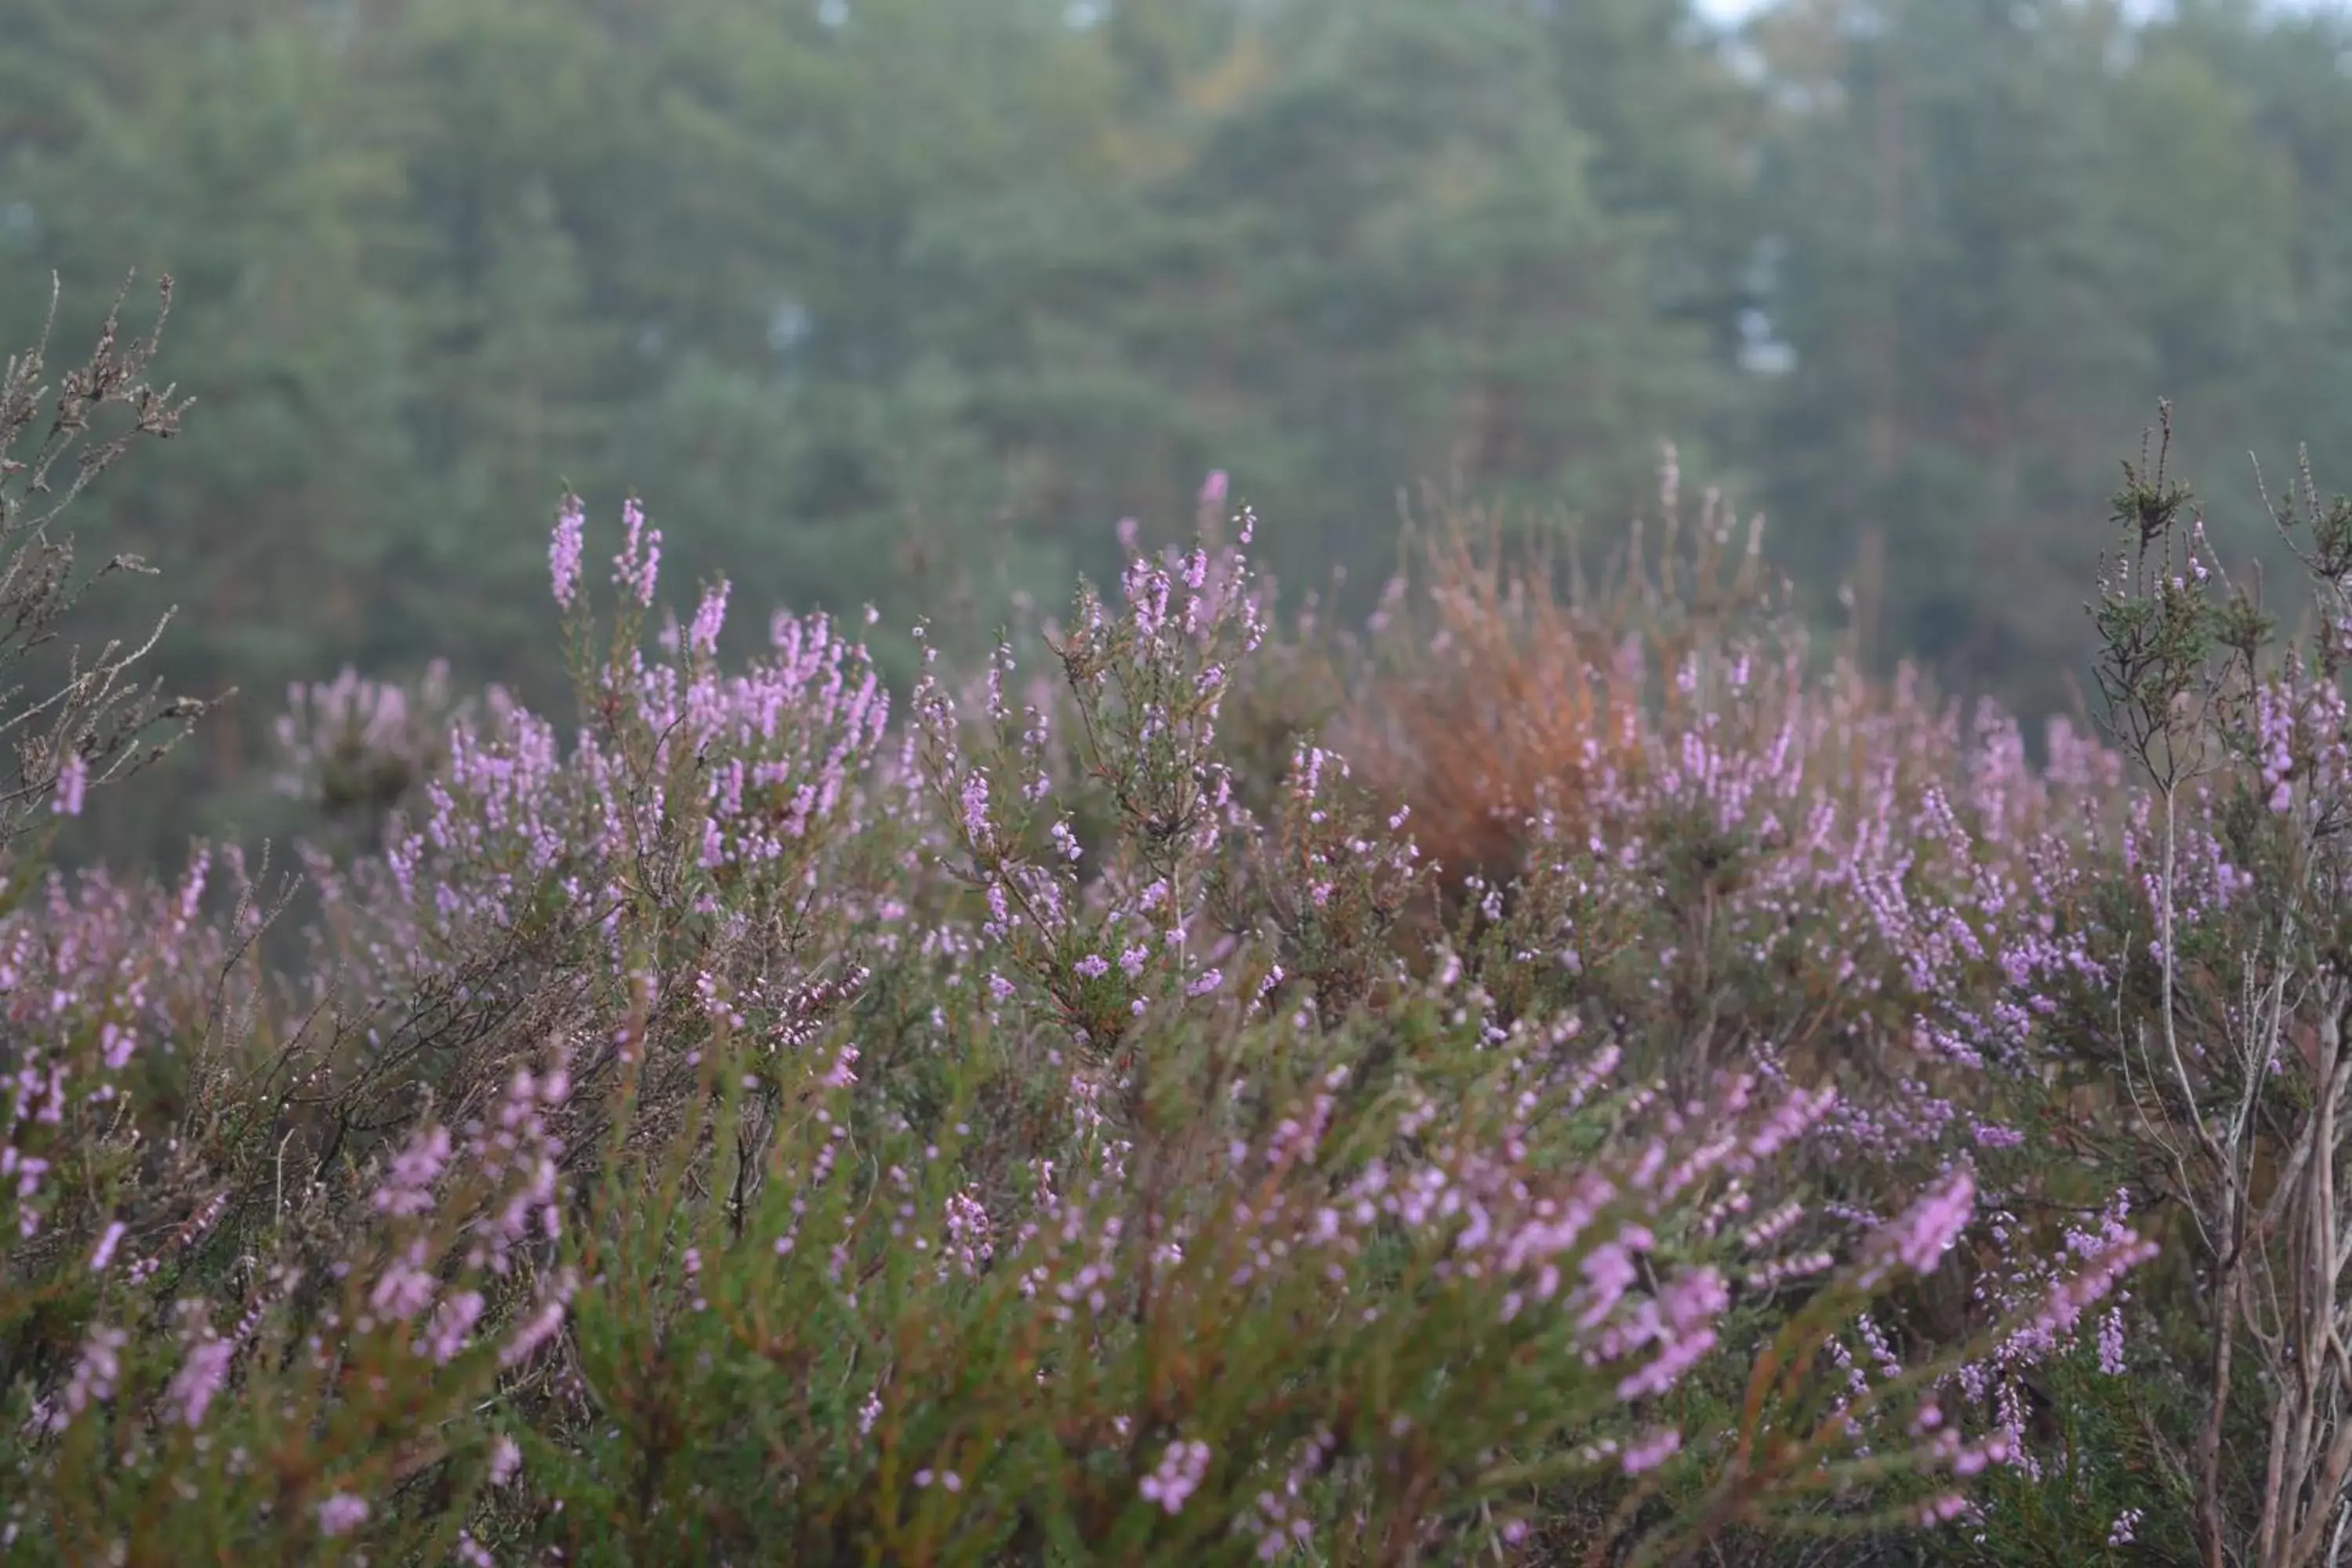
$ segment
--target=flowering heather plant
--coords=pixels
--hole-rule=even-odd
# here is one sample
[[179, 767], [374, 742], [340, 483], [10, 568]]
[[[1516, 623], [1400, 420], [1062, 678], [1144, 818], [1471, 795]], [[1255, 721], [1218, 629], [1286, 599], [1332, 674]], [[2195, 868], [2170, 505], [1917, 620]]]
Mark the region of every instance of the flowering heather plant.
[[[1667, 553], [1633, 592], [1557, 598], [1539, 560], [1508, 570], [1458, 532], [1433, 556], [1435, 632], [1384, 607], [1366, 722], [1422, 731], [1394, 751], [1373, 744], [1378, 793], [1444, 835], [1500, 809], [1448, 784], [1532, 778], [1528, 799], [1571, 785], [1523, 816], [1504, 873], [1459, 836], [1477, 868], [1459, 878], [1455, 947], [1507, 1017], [1565, 1011], [1624, 1032], [1642, 1068], [1694, 1087], [1727, 1059], [1769, 1074], [1832, 1072], [1844, 1092], [1804, 1152], [1820, 1165], [1807, 1233], [1850, 1242], [1958, 1160], [1974, 1166], [2000, 1203], [2039, 1216], [2082, 1188], [2074, 1176], [2052, 1186], [2043, 1149], [2076, 1124], [2076, 1079], [2057, 1071], [2068, 1044], [2054, 1033], [2068, 996], [2110, 973], [2103, 931], [2067, 917], [2112, 877], [2129, 828], [2121, 803], [2122, 756], [2053, 721], [2045, 768], [2030, 767], [2017, 726], [1995, 710], [1934, 706], [1908, 671], [1880, 691], [1845, 660], [1819, 674], [1799, 627], [1740, 605], [1769, 606], [1724, 577], [1728, 531], [1712, 509], [1686, 562]], [[2063, 1226], [2008, 1215], [1974, 1284], [1930, 1293], [1906, 1334], [1948, 1350], [2052, 1288], [2046, 1248], [2063, 1248]], [[1969, 1402], [1999, 1412], [2019, 1474], [2033, 1468], [2025, 1408], [2034, 1381], [2061, 1373], [2088, 1342], [2072, 1332], [2012, 1335], [1965, 1367]], [[1490, 759], [1484, 732], [1459, 721], [1482, 670], [1507, 669], [1501, 691], [1583, 693], [1592, 700], [1493, 705], [1511, 732]], [[1457, 693], [1423, 710], [1392, 701], [1401, 676]], [[2103, 1352], [2086, 1374], [2115, 1383], [2116, 1357]]]
[[[1283, 968], [1314, 916], [1411, 876], [1411, 846], [1347, 815], [1332, 760], [1304, 749], [1294, 774], [1295, 820], [1248, 875], [1212, 887], [1201, 863], [1253, 826], [1231, 795], [1213, 745], [1220, 656], [1259, 634], [1239, 552], [1129, 570], [1124, 615], [1083, 594], [1058, 653], [1076, 700], [1086, 784], [1109, 794], [1120, 831], [1088, 881], [1045, 766], [1045, 711], [1010, 712], [1001, 654], [971, 726], [936, 682], [919, 689], [914, 762], [937, 812], [928, 846], [972, 888], [975, 927], [921, 953], [946, 981], [928, 1023], [943, 1070], [874, 1073], [846, 1039], [802, 1051], [753, 1205], [696, 1206], [685, 1140], [642, 1178], [608, 1167], [580, 1266], [598, 1288], [578, 1297], [582, 1442], [532, 1447], [525, 1468], [561, 1507], [542, 1527], [575, 1555], [823, 1553], [856, 1540], [891, 1559], [1024, 1560], [1060, 1546], [1125, 1560], [1274, 1559], [1307, 1543], [1349, 1561], [1521, 1540], [1513, 1496], [1550, 1479], [1601, 1473], [1656, 1485], [1684, 1446], [1664, 1403], [1716, 1345], [1735, 1267], [1784, 1281], [1832, 1260], [1776, 1258], [1772, 1231], [1736, 1237], [1724, 1223], [1831, 1103], [1824, 1094], [1758, 1103], [1753, 1081], [1726, 1079], [1711, 1099], [1671, 1110], [1654, 1092], [1610, 1093], [1615, 1050], [1576, 1051], [1577, 1031], [1501, 1026], [1454, 970], [1429, 985], [1396, 973], [1383, 1010], [1338, 1009]], [[1863, 1295], [1935, 1260], [1937, 1247], [1886, 1232], [1852, 1274]], [[712, 1144], [737, 1147], [751, 1087], [710, 1068]], [[1947, 1468], [1968, 1453], [1940, 1436], [1916, 1458]], [[1015, 1097], [1027, 1114], [975, 1125], [976, 1109]], [[571, 1521], [623, 1521], [617, 1542]], [[1268, 879], [1306, 879], [1254, 905]]]
[[296, 683], [288, 692], [288, 709], [273, 725], [280, 763], [275, 784], [283, 794], [310, 798], [331, 819], [357, 818], [363, 828], [373, 832], [397, 808], [413, 806], [425, 783], [446, 766], [446, 744], [456, 718], [446, 660], [435, 660], [427, 669], [412, 707], [408, 691], [398, 684], [365, 679], [349, 666], [331, 682]]
[[[560, 1069], [538, 1079], [526, 1071], [458, 1130], [427, 1120], [383, 1166], [363, 1202], [335, 1216], [333, 1243], [313, 1266], [298, 1242], [267, 1260], [248, 1252], [211, 1279], [188, 1258], [207, 1226], [233, 1235], [237, 1217], [215, 1199], [158, 1247], [126, 1241], [122, 1224], [110, 1225], [89, 1255], [79, 1291], [89, 1324], [53, 1387], [12, 1413], [11, 1468], [28, 1484], [1, 1530], [21, 1552], [106, 1547], [134, 1562], [248, 1552], [269, 1561], [317, 1561], [335, 1536], [364, 1538], [381, 1551], [444, 1560], [461, 1540], [466, 1499], [483, 1487], [493, 1456], [475, 1414], [503, 1372], [528, 1363], [559, 1326], [569, 1276], [526, 1285], [516, 1265], [517, 1246], [555, 1230], [554, 1154], [541, 1111], [567, 1092]], [[402, 1490], [426, 1475], [443, 1501], [436, 1509], [401, 1508]]]
[[[1218, 489], [1193, 549], [1131, 556], [1114, 601], [1083, 589], [1027, 683], [1011, 641], [966, 688], [928, 664], [902, 720], [855, 635], [827, 616], [777, 615], [756, 658], [722, 663], [723, 582], [657, 628], [661, 536], [633, 500], [606, 574], [576, 498], [560, 510], [549, 564], [579, 710], [564, 726], [499, 693], [443, 711], [355, 681], [302, 694], [281, 738], [307, 786], [413, 768], [378, 839], [301, 851], [319, 913], [302, 973], [266, 973], [255, 946], [283, 899], [226, 854], [170, 889], [52, 878], [45, 904], [0, 915], [0, 1459], [10, 1561], [774, 1562], [1368, 1562], [1672, 1558], [1738, 1531], [1997, 1531], [2000, 1478], [2036, 1452], [2013, 1390], [2077, 1354], [2106, 1359], [2118, 1282], [2150, 1252], [2118, 1207], [2075, 1248], [2013, 1214], [2049, 1195], [2018, 1135], [2065, 1007], [2019, 997], [2105, 938], [2038, 916], [2097, 904], [2112, 772], [2084, 744], [2031, 770], [2011, 729], [1809, 674], [1801, 646], [1704, 620], [1623, 667], [1614, 742], [1575, 816], [1528, 795], [1518, 863], [1452, 874], [1419, 837], [1432, 810], [1315, 731], [1289, 736], [1263, 790], [1237, 780], [1225, 706], [1272, 636], [1271, 595]], [[226, 868], [235, 907], [205, 907], [205, 877]]]

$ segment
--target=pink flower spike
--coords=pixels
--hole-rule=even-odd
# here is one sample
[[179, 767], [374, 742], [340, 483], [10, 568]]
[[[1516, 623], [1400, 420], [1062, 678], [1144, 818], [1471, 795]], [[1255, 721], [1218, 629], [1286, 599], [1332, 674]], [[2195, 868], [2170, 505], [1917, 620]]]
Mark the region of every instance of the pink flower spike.
[[1972, 1175], [1960, 1170], [1922, 1197], [1899, 1219], [1876, 1234], [1874, 1249], [1880, 1255], [1864, 1272], [1864, 1284], [1875, 1285], [1895, 1267], [1901, 1266], [1923, 1275], [1933, 1271], [1945, 1253], [1949, 1251], [1972, 1215], [1975, 1189]]
[[122, 1222], [117, 1221], [110, 1224], [93, 1252], [89, 1267], [92, 1273], [103, 1273], [109, 1266], [126, 1228]]
[[84, 807], [89, 779], [88, 761], [77, 751], [67, 757], [57, 774], [56, 792], [51, 803], [52, 814], [67, 816], [79, 816]]
[[319, 1526], [321, 1534], [330, 1538], [347, 1534], [366, 1521], [371, 1510], [365, 1500], [349, 1493], [338, 1491], [320, 1503], [318, 1510]]
[[584, 539], [584, 507], [578, 496], [566, 495], [550, 545], [550, 563], [553, 596], [559, 606], [568, 610], [575, 598], [580, 578]]
[[1678, 1429], [1665, 1426], [1627, 1447], [1622, 1456], [1622, 1468], [1626, 1476], [1638, 1476], [1656, 1468], [1679, 1449], [1682, 1438]]

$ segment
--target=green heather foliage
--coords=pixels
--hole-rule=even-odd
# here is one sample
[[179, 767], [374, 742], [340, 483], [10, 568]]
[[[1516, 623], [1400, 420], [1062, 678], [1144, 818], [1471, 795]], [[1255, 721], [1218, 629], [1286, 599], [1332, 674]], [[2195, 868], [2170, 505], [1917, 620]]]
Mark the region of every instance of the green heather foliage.
[[[2347, 1527], [2347, 1093], [2352, 507], [2300, 475], [2273, 510], [2317, 593], [2316, 632], [2284, 648], [2217, 559], [2170, 461], [2166, 446], [2129, 468], [2095, 604], [2108, 745], [2054, 723], [2037, 766], [2013, 721], [1821, 658], [1714, 500], [1693, 525], [1665, 465], [1663, 544], [1628, 548], [1601, 587], [1538, 603], [1529, 566], [1461, 549], [1344, 639], [1281, 607], [1253, 560], [1259, 521], [1211, 476], [1197, 543], [1149, 551], [961, 673], [919, 623], [912, 699], [895, 703], [858, 618], [780, 613], [738, 654], [725, 579], [666, 609], [662, 533], [633, 500], [613, 537], [566, 495], [544, 555], [572, 713], [348, 679], [302, 689], [278, 730], [283, 780], [350, 824], [297, 849], [298, 876], [199, 846], [172, 879], [44, 869], [41, 830], [15, 835], [0, 934], [0, 1537], [9, 1563], [902, 1563], [1616, 1562], [2326, 1563]], [[1450, 679], [1587, 648], [1591, 750], [1515, 810], [1517, 863], [1450, 869], [1421, 847], [1436, 774], [1364, 768], [1286, 717], [1438, 672]], [[60, 467], [38, 455], [110, 410], [160, 436], [179, 410], [110, 335], [53, 393], [20, 358], [0, 405], [21, 603], [48, 606], [68, 579]], [[19, 826], [69, 821], [191, 712], [118, 702], [119, 652], [55, 695], [13, 690]], [[1454, 657], [1472, 614], [1500, 617], [1470, 661]], [[1511, 586], [1466, 598], [1444, 563]]]

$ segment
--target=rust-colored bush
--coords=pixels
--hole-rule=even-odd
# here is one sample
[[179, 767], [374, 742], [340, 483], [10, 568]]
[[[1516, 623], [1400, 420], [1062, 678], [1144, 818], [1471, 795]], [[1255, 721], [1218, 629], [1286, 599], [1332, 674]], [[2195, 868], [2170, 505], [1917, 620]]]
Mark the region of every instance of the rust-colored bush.
[[1678, 510], [1676, 458], [1668, 447], [1661, 472], [1664, 531], [1654, 558], [1646, 556], [1638, 522], [1596, 587], [1544, 536], [1508, 539], [1496, 516], [1480, 510], [1445, 510], [1422, 547], [1419, 593], [1396, 596], [1394, 617], [1381, 628], [1333, 732], [1361, 782], [1393, 805], [1410, 805], [1415, 837], [1457, 891], [1468, 877], [1505, 880], [1519, 869], [1532, 819], [1549, 812], [1559, 834], [1582, 836], [1611, 781], [1632, 782], [1642, 769], [1646, 739], [1673, 716], [1674, 686], [1664, 679], [1693, 647], [1721, 641], [1745, 612], [1765, 606], [1758, 522], [1737, 549], [1730, 512], [1711, 490], [1693, 528], [1685, 528]]
[[1339, 718], [1339, 747], [1368, 786], [1392, 805], [1410, 805], [1415, 838], [1444, 868], [1450, 886], [1471, 875], [1504, 879], [1516, 872], [1529, 818], [1548, 809], [1575, 831], [1601, 773], [1638, 765], [1639, 696], [1616, 671], [1602, 629], [1559, 591], [1549, 552], [1536, 549], [1513, 561], [1493, 532], [1482, 539], [1458, 518], [1430, 540], [1423, 552], [1427, 579], [1417, 614], [1393, 635]]

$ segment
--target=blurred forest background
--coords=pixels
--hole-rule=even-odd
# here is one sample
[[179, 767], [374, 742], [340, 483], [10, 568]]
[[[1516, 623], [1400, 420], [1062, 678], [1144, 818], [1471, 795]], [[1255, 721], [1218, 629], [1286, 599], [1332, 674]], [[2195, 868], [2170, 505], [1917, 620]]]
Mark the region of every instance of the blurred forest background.
[[1733, 26], [1673, 0], [0, 0], [0, 343], [28, 342], [62, 275], [58, 363], [71, 363], [129, 268], [179, 282], [162, 372], [200, 400], [179, 443], [110, 475], [77, 510], [87, 560], [135, 550], [164, 571], [141, 610], [182, 605], [158, 666], [176, 689], [244, 693], [178, 762], [175, 787], [125, 792], [82, 847], [135, 860], [174, 850], [185, 833], [272, 829], [263, 738], [291, 679], [412, 675], [446, 655], [462, 689], [496, 678], [544, 702], [560, 695], [544, 553], [560, 487], [577, 486], [608, 533], [626, 486], [667, 531], [670, 582], [725, 570], [754, 630], [772, 605], [881, 608], [878, 649], [905, 672], [920, 614], [957, 644], [983, 639], [1024, 594], [1060, 602], [1076, 572], [1108, 574], [1123, 515], [1174, 537], [1213, 466], [1264, 514], [1270, 563], [1295, 595], [1345, 568], [1342, 605], [1367, 609], [1398, 561], [1401, 494], [1505, 502], [1521, 525], [1611, 543], [1654, 493], [1659, 439], [1680, 443], [1685, 475], [1769, 516], [1768, 548], [1829, 625], [1853, 585], [1872, 658], [1918, 658], [1952, 691], [1991, 691], [2030, 716], [2067, 706], [2117, 465], [2168, 396], [2219, 545], [2234, 561], [2265, 548], [2250, 450], [2276, 487], [2308, 442], [2324, 484], [2352, 485], [2352, 27], [2342, 12], [2225, 0], [1780, 0]]

